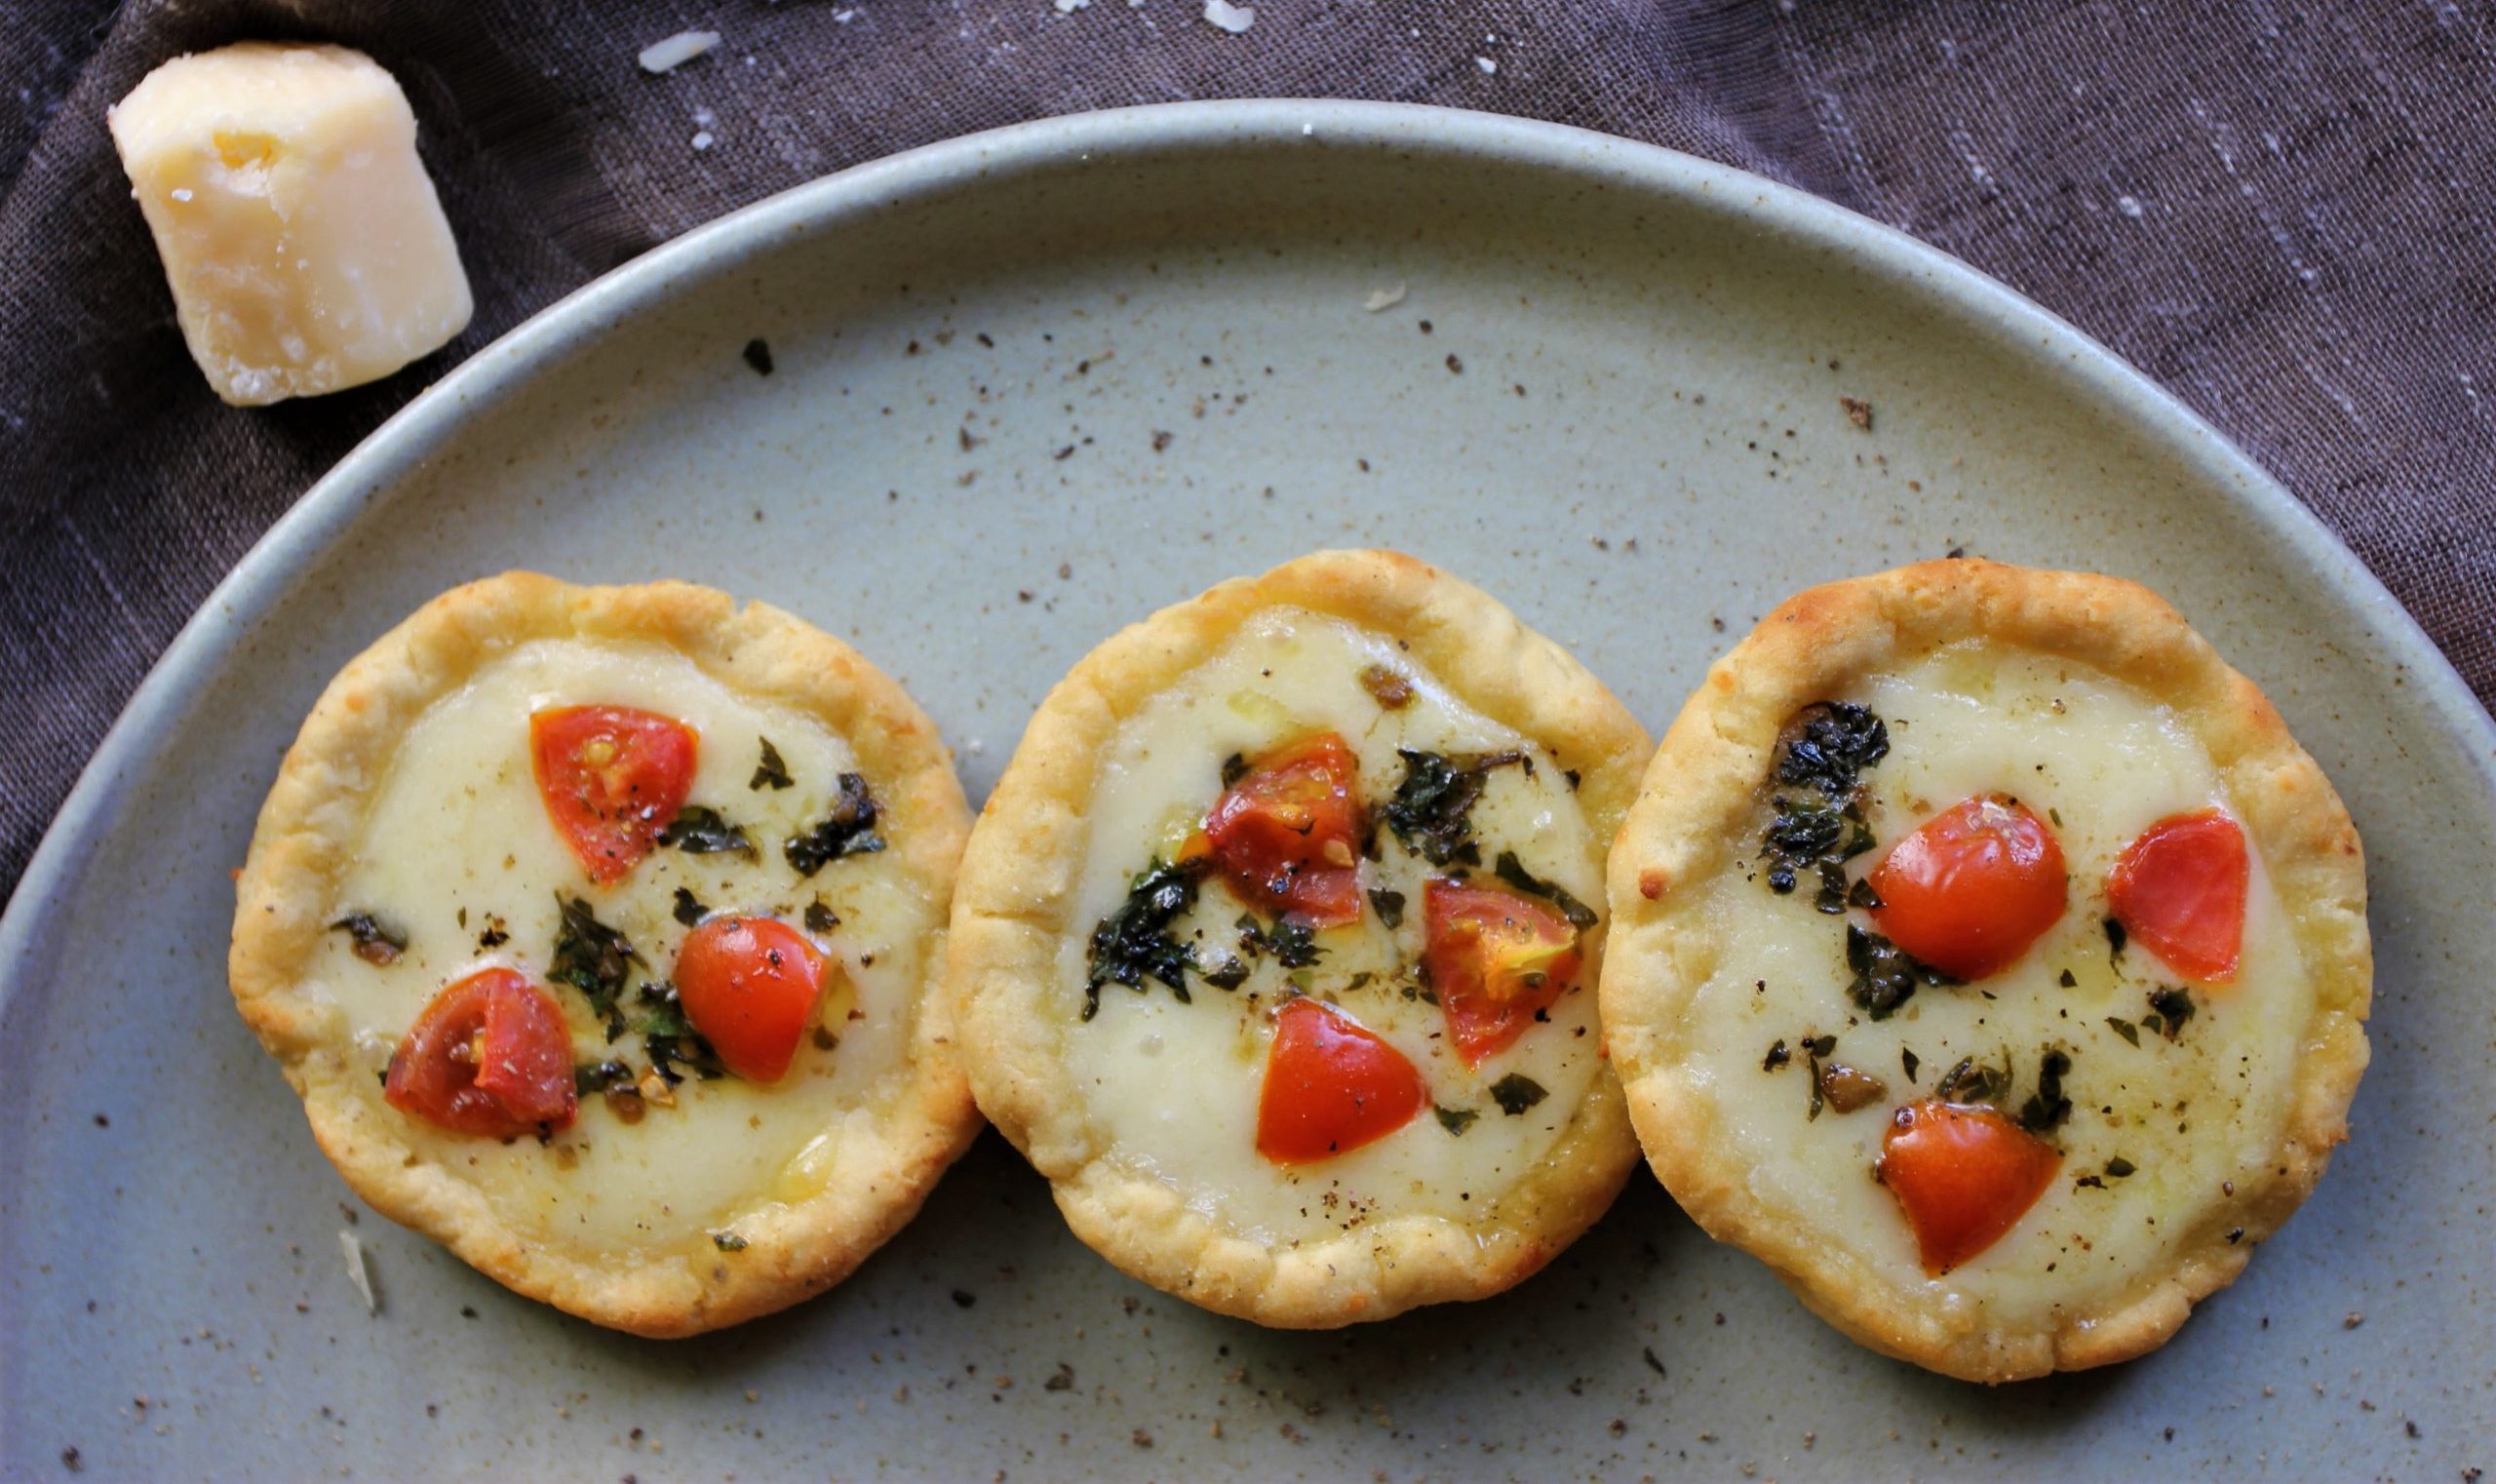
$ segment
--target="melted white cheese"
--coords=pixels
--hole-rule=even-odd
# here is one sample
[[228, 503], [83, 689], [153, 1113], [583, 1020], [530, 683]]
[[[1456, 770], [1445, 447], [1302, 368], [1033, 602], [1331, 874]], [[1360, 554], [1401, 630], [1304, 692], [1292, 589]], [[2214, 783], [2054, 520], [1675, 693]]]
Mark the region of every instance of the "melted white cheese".
[[[1602, 853], [1560, 768], [1524, 737], [1470, 709], [1385, 637], [1300, 609], [1275, 608], [1257, 615], [1219, 652], [1126, 722], [1104, 756], [1087, 814], [1089, 842], [1057, 976], [1065, 1055], [1115, 1163], [1177, 1189], [1193, 1210], [1242, 1235], [1273, 1246], [1319, 1238], [1385, 1215], [1419, 1213], [1478, 1220], [1545, 1156], [1574, 1113], [1599, 1067], [1592, 967], [1517, 1042], [1469, 1070], [1448, 1042], [1443, 1010], [1406, 992], [1424, 941], [1424, 882], [1433, 872], [1380, 825], [1380, 860], [1360, 863], [1362, 888], [1404, 894], [1402, 926], [1390, 933], [1372, 909], [1358, 922], [1317, 934], [1325, 955], [1306, 975], [1306, 987], [1391, 1043], [1421, 1070], [1439, 1108], [1477, 1115], [1456, 1136], [1428, 1109], [1379, 1143], [1295, 1169], [1278, 1168], [1256, 1152], [1257, 1113], [1275, 1005], [1286, 996], [1286, 972], [1268, 958], [1237, 991], [1225, 992], [1189, 975], [1190, 1004], [1153, 980], [1142, 995], [1109, 984], [1094, 1021], [1079, 1024], [1090, 927], [1124, 901], [1132, 876], [1175, 851], [1223, 792], [1222, 762], [1234, 753], [1252, 758], [1320, 730], [1339, 730], [1359, 760], [1356, 796], [1376, 807], [1405, 774], [1398, 747], [1452, 754], [1526, 750], [1536, 766], [1495, 769], [1471, 817], [1485, 865], [1512, 848], [1529, 871], [1592, 905], [1602, 902]], [[1211, 965], [1235, 953], [1243, 902], [1215, 875], [1174, 931]], [[1510, 1073], [1531, 1077], [1548, 1096], [1520, 1115], [1505, 1115], [1487, 1090]], [[1375, 663], [1410, 681], [1412, 700], [1386, 712], [1358, 680]]]
[[[1994, 790], [2011, 795], [2054, 828], [2071, 879], [2066, 916], [2018, 962], [1973, 986], [1923, 988], [1890, 1019], [1875, 1023], [1848, 1001], [1843, 921], [1814, 911], [1810, 878], [1790, 897], [1773, 894], [1761, 870], [1726, 872], [1704, 889], [1721, 957], [1689, 1012], [1694, 1075], [1717, 1102], [1758, 1199], [1940, 1307], [1977, 1307], [1996, 1323], [2016, 1327], [2103, 1302], [2164, 1267], [2188, 1218], [2259, 1170], [2282, 1129], [2298, 1042], [2314, 994], [2282, 908], [2255, 853], [2240, 971], [2232, 986], [2193, 988], [2197, 1011], [2172, 1042], [2144, 1025], [2151, 991], [2185, 982], [2136, 942], [2113, 957], [2104, 928], [2107, 873], [2125, 845], [2162, 816], [2213, 805], [2235, 813], [2205, 750], [2170, 711], [2088, 669], [1976, 643], [1947, 648], [1902, 674], [1874, 678], [1852, 695], [1889, 722], [1891, 753], [1864, 773], [1867, 814], [1882, 846], [1851, 863], [1858, 877], [1897, 839], [1965, 797]], [[1891, 1193], [1870, 1177], [1893, 1107], [1925, 1097], [1961, 1057], [2013, 1067], [2012, 1114], [2034, 1090], [2043, 1048], [2066, 1048], [2071, 1117], [2051, 1138], [2065, 1152], [2057, 1180], [2005, 1238], [1939, 1279], [1924, 1275], [1910, 1230]], [[1809, 1078], [1802, 1055], [1775, 1073], [1762, 1067], [1774, 1040], [1796, 1046], [1814, 1032], [1838, 1036], [1833, 1059], [1885, 1079], [1890, 1095], [1852, 1113], [1808, 1119]], [[2108, 1018], [2134, 1023], [2139, 1043], [2127, 1041]], [[2124, 1179], [2104, 1174], [2118, 1157], [2136, 1167]], [[1901, 1062], [1908, 1049], [1921, 1061], [1912, 1082]], [[2105, 1189], [2075, 1187], [2093, 1174]]]
[[[803, 909], [819, 898], [839, 919], [832, 932], [806, 934], [838, 966], [817, 1016], [837, 1048], [802, 1040], [789, 1074], [775, 1084], [686, 1078], [672, 1109], [655, 1106], [628, 1126], [595, 1094], [582, 1098], [579, 1120], [546, 1146], [454, 1135], [389, 1108], [370, 1080], [377, 1116], [398, 1122], [415, 1154], [465, 1176], [514, 1229], [578, 1249], [620, 1253], [694, 1241], [771, 1202], [796, 1202], [838, 1178], [842, 1128], [890, 1099], [903, 1083], [925, 950], [944, 911], [902, 873], [891, 853], [845, 857], [803, 879], [782, 859], [779, 842], [826, 814], [839, 774], [856, 766], [847, 744], [813, 719], [740, 695], [665, 647], [550, 640], [526, 644], [485, 665], [461, 689], [435, 702], [410, 729], [369, 800], [352, 865], [340, 882], [334, 912], [369, 911], [410, 937], [399, 960], [378, 968], [352, 956], [345, 933], [331, 933], [312, 970], [317, 990], [340, 1005], [363, 1059], [377, 1073], [434, 994], [486, 964], [510, 965], [548, 989], [571, 1024], [576, 1063], [621, 1057], [638, 1071], [649, 1062], [636, 1034], [610, 1043], [579, 992], [544, 980], [558, 933], [557, 892], [585, 898], [603, 922], [624, 933], [646, 962], [632, 983], [668, 976], [686, 928], [672, 916], [679, 886], [715, 911], [772, 915], [801, 930]], [[686, 801], [718, 809], [757, 843], [756, 857], [655, 850], [613, 886], [591, 883], [547, 814], [532, 775], [528, 719], [537, 709], [583, 704], [628, 705], [677, 719], [698, 733], [697, 769]], [[782, 754], [793, 787], [749, 789], [763, 736]], [[490, 928], [508, 939], [481, 945]]]

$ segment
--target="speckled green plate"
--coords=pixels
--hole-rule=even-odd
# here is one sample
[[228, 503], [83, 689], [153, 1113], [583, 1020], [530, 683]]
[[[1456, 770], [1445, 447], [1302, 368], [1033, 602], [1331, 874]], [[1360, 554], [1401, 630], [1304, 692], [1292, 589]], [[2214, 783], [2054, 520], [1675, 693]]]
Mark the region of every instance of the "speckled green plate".
[[[240, 566], [176, 643], [98, 754], [0, 925], [0, 1473], [143, 1477], [1205, 1477], [2075, 1476], [2182, 1472], [2446, 1479], [2495, 1461], [2489, 963], [2496, 963], [2496, 731], [2379, 584], [2272, 482], [2132, 371], [2014, 294], [1880, 226], [1745, 176], [1642, 145], [1488, 116], [1346, 103], [1262, 102], [1093, 114], [944, 144], [819, 181], [694, 233], [586, 289], [459, 368], [342, 463]], [[1068, 1235], [1038, 1181], [993, 1136], [941, 1188], [920, 1220], [840, 1290], [777, 1317], [690, 1343], [636, 1342], [516, 1298], [349, 1198], [223, 988], [230, 879], [284, 745], [332, 670], [434, 591], [518, 564], [590, 581], [682, 576], [777, 603], [849, 638], [907, 682], [948, 730], [976, 798], [1050, 682], [1113, 627], [1228, 575], [1346, 542], [1398, 545], [1474, 578], [1573, 648], [1658, 730], [1715, 653], [1791, 589], [1952, 549], [2132, 575], [2164, 591], [2271, 694], [2342, 789], [2370, 845], [2379, 964], [2374, 1055], [2348, 1145], [2307, 1209], [2162, 1352], [2115, 1369], [1985, 1392], [1875, 1357], [1837, 1338], [1742, 1253], [1710, 1244], [1644, 1175], [1589, 1237], [1511, 1295], [1338, 1334], [1268, 1334], [1125, 1281]], [[338, 1256], [350, 1223], [370, 1252], [380, 1310], [369, 1316]], [[760, 376], [740, 352], [760, 336], [776, 370]]]

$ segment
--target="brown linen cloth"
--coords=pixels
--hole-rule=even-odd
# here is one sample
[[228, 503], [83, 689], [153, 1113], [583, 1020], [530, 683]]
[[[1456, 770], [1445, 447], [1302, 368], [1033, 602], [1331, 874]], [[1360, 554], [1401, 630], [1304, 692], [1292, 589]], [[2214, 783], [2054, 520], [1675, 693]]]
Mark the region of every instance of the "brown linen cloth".
[[[2009, 283], [2111, 345], [2240, 442], [2349, 541], [2440, 642], [2485, 705], [2496, 690], [2496, 12], [2476, 4], [1847, 3], [1843, 0], [1258, 0], [1246, 33], [1212, 27], [1198, 0], [488, 0], [134, 2], [0, 0], [11, 43], [0, 51], [0, 888], [13, 889], [41, 832], [122, 703], [175, 632], [259, 533], [360, 438], [451, 364], [595, 275], [728, 210], [829, 172], [924, 142], [1048, 114], [1195, 98], [1331, 95], [1432, 102], [1545, 118], [1658, 142], [1769, 175], [1894, 224]], [[155, 254], [104, 132], [104, 109], [170, 56], [257, 36], [327, 38], [368, 51], [402, 79], [480, 300], [474, 325], [447, 351], [374, 387], [252, 412], [216, 404], [184, 352]], [[635, 65], [640, 48], [689, 27], [721, 31], [721, 49], [661, 78]]]

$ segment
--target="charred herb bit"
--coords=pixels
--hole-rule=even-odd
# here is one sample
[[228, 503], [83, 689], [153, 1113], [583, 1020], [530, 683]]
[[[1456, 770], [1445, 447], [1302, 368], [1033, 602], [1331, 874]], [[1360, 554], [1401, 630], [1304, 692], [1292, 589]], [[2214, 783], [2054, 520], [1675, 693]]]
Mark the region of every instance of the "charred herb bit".
[[2105, 1173], [2108, 1177], [2118, 1179], [2126, 1178], [2136, 1172], [2136, 1166], [2126, 1158], [2119, 1155], [2110, 1159], [2105, 1166]]
[[1358, 677], [1360, 684], [1384, 710], [1393, 711], [1401, 710], [1410, 703], [1414, 692], [1410, 681], [1385, 665], [1374, 663], [1360, 670]]
[[2067, 989], [2077, 987], [2078, 982], [2075, 974], [2067, 968], [2060, 972], [2058, 979], [2059, 986]]
[[1225, 991], [1234, 991], [1247, 981], [1252, 969], [1244, 957], [1230, 957], [1212, 969], [1199, 968], [1199, 975], [1206, 983]]
[[1887, 1098], [1888, 1088], [1883, 1078], [1860, 1072], [1844, 1063], [1828, 1062], [1820, 1066], [1818, 1074], [1818, 1089], [1828, 1107], [1841, 1114], [1851, 1113], [1875, 1101]]
[[2168, 986], [2159, 988], [2150, 994], [2148, 1002], [2156, 1017], [2162, 1022], [2161, 1032], [2169, 1042], [2179, 1039], [2184, 1023], [2194, 1017], [2196, 1006], [2188, 991], [2178, 987]]
[[1837, 1038], [1832, 1035], [1807, 1035], [1800, 1044], [1807, 1060], [1809, 1100], [1808, 1120], [1816, 1120], [1826, 1100], [1822, 1082], [1822, 1059], [1833, 1055]]
[[2122, 955], [2127, 945], [2128, 937], [2127, 930], [2118, 918], [2110, 917], [2103, 919], [2103, 929], [2109, 945], [2110, 958]]
[[1222, 765], [1221, 776], [1223, 787], [1227, 790], [1234, 786], [1251, 771], [1250, 765], [1243, 754], [1234, 753], [1226, 758]]
[[671, 917], [681, 924], [687, 926], [697, 925], [709, 915], [710, 909], [703, 903], [686, 887], [679, 886], [674, 889], [674, 904]]
[[1521, 1115], [1545, 1098], [1548, 1094], [1540, 1084], [1519, 1074], [1512, 1073], [1493, 1084], [1490, 1089], [1491, 1097], [1508, 1116]]
[[1370, 890], [1368, 897], [1383, 924], [1390, 930], [1399, 928], [1403, 919], [1407, 900], [1403, 893], [1381, 888]]
[[1781, 1069], [1790, 1063], [1791, 1055], [1786, 1040], [1781, 1037], [1773, 1043], [1763, 1059], [1762, 1068], [1764, 1072], [1773, 1073]]
[[760, 762], [749, 782], [749, 791], [759, 791], [767, 788], [777, 791], [789, 788], [794, 782], [779, 752], [767, 737], [760, 737]]
[[1913, 958], [1885, 937], [1850, 921], [1847, 930], [1846, 957], [1853, 976], [1847, 992], [1851, 999], [1876, 1021], [1885, 1020], [1911, 997], [1920, 985], [1950, 986], [1958, 981]]
[[772, 355], [766, 340], [760, 337], [756, 337], [749, 340], [743, 348], [742, 358], [757, 374], [767, 376], [773, 373], [774, 364]]
[[1904, 1073], [1911, 1085], [1916, 1082], [1921, 1061], [1911, 1049], [1902, 1048], [1901, 1057]]
[[1878, 763], [1890, 752], [1886, 723], [1865, 706], [1846, 702], [1822, 702], [1801, 711], [1780, 741], [1775, 766], [1776, 781], [1789, 786], [1813, 786], [1833, 803], [1850, 802], [1857, 791], [1861, 769]]
[[1887, 906], [1867, 878], [1856, 879], [1847, 890], [1845, 897], [1846, 905], [1860, 910], [1875, 911]]
[[2106, 1023], [2129, 1043], [2136, 1046], [2140, 1043], [2137, 1028], [2132, 1022], [2119, 1017], [2110, 1016], [2105, 1018]]
[[680, 1065], [707, 1081], [726, 1074], [726, 1069], [708, 1040], [695, 1031], [684, 1015], [676, 986], [663, 980], [644, 984], [636, 995], [645, 1011], [635, 1030], [644, 1036], [644, 1047], [658, 1075], [671, 1087], [684, 1080]]
[[1935, 1095], [1947, 1102], [1967, 1104], [1978, 1103], [1991, 1104], [2000, 1102], [2010, 1090], [2011, 1074], [2008, 1060], [2000, 1068], [1983, 1065], [1972, 1058], [1964, 1058], [1936, 1082]]
[[718, 1250], [728, 1253], [744, 1251], [749, 1245], [747, 1238], [731, 1230], [719, 1230], [711, 1233], [711, 1239]]
[[505, 919], [498, 915], [488, 914], [486, 926], [480, 933], [477, 941], [481, 950], [490, 950], [508, 942], [511, 936]]
[[346, 931], [352, 939], [352, 951], [357, 957], [376, 966], [386, 966], [396, 961], [408, 947], [409, 939], [405, 932], [388, 926], [370, 913], [351, 912], [330, 925], [330, 931]]
[[1535, 877], [1525, 869], [1514, 851], [1502, 851], [1497, 858], [1494, 871], [1498, 879], [1518, 891], [1553, 902], [1572, 926], [1581, 932], [1595, 924], [1598, 915], [1556, 883]]
[[817, 897], [802, 910], [801, 920], [807, 930], [818, 933], [829, 933], [840, 926], [840, 919], [821, 898]]
[[1443, 1106], [1433, 1105], [1433, 1111], [1440, 1125], [1452, 1136], [1462, 1136], [1479, 1116], [1478, 1111], [1450, 1109]]
[[756, 853], [754, 844], [742, 827], [731, 824], [717, 810], [701, 805], [685, 805], [657, 837], [659, 844], [690, 854], [737, 853], [751, 857]]
[[1522, 752], [1449, 756], [1407, 749], [1397, 749], [1407, 770], [1381, 813], [1400, 842], [1435, 867], [1458, 862], [1479, 865], [1479, 850], [1471, 837], [1470, 811], [1483, 792], [1489, 772], [1500, 767], [1526, 763]]
[[2060, 1126], [2068, 1117], [2073, 1107], [2072, 1100], [2062, 1092], [2061, 1077], [2072, 1070], [2072, 1060], [2068, 1052], [2052, 1047], [2042, 1054], [2037, 1089], [2020, 1109], [2017, 1120], [2024, 1129], [2035, 1134], [2046, 1134]]
[[613, 1041], [626, 1032], [626, 1021], [618, 1002], [630, 973], [630, 965], [644, 961], [624, 934], [600, 922], [586, 901], [557, 892], [560, 921], [547, 978], [572, 987], [583, 995], [593, 1011], [604, 1021], [607, 1040]]
[[576, 1065], [574, 1072], [575, 1095], [583, 1097], [604, 1093], [617, 1086], [630, 1087], [636, 1082], [636, 1075], [629, 1065], [619, 1060], [611, 1059], [597, 1063]]
[[788, 863], [802, 876], [810, 878], [825, 865], [850, 855], [878, 852], [885, 848], [885, 842], [875, 831], [880, 812], [861, 773], [841, 773], [837, 780], [838, 796], [824, 818], [802, 834], [792, 836], [782, 845]]
[[1182, 1003], [1190, 1002], [1184, 975], [1195, 963], [1189, 949], [1170, 935], [1170, 923], [1196, 904], [1199, 866], [1191, 864], [1167, 865], [1157, 858], [1132, 880], [1127, 898], [1094, 927], [1088, 948], [1083, 1022], [1097, 1015], [1101, 987], [1114, 981], [1142, 995], [1148, 978], [1160, 980]]

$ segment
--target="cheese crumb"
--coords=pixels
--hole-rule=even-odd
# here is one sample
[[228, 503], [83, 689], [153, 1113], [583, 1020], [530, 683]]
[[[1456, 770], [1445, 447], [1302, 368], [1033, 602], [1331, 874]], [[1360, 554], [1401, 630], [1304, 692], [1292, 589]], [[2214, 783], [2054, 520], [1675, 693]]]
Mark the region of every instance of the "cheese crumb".
[[720, 32], [703, 30], [685, 30], [667, 37], [644, 48], [638, 55], [638, 61], [643, 70], [653, 75], [663, 75], [718, 47], [722, 39]]
[[1475, 59], [1481, 71], [1486, 74], [1496, 74], [1498, 70], [1498, 64], [1496, 60], [1488, 57], [1477, 56]]
[[377, 1313], [377, 1300], [370, 1275], [365, 1251], [358, 1235], [352, 1230], [341, 1228], [338, 1233], [349, 1279], [365, 1303], [369, 1314]]
[[1205, 0], [1202, 19], [1217, 28], [1233, 34], [1244, 33], [1253, 25], [1256, 14], [1254, 7], [1229, 4], [1228, 0]]
[[1382, 311], [1401, 303], [1407, 297], [1407, 287], [1400, 282], [1390, 288], [1374, 291], [1365, 298], [1364, 307], [1366, 311], [1374, 313]]
[[414, 150], [415, 119], [397, 82], [367, 56], [332, 45], [244, 43], [167, 61], [107, 112], [109, 130], [160, 254], [188, 349], [220, 399], [244, 407], [331, 392], [377, 379], [441, 347], [468, 324], [474, 300], [435, 189]]

